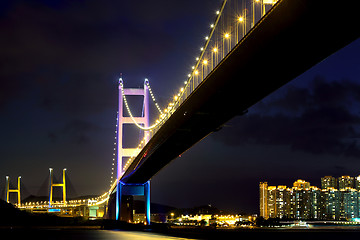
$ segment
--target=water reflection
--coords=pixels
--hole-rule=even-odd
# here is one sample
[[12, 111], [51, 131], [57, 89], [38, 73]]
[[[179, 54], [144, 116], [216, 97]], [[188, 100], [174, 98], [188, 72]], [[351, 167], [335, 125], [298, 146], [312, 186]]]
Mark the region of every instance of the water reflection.
[[126, 240], [130, 239], [143, 240], [149, 240], [168, 239], [172, 239], [176, 240], [185, 239], [190, 239], [188, 238], [181, 238], [168, 236], [154, 233], [144, 232], [138, 232], [118, 231], [97, 231], [101, 234], [99, 235], [104, 234], [104, 239], [109, 240], [115, 239], [118, 240]]
[[28, 239], [45, 240], [153, 240], [176, 239], [190, 239], [188, 238], [183, 238], [173, 237], [155, 233], [149, 232], [140, 232], [109, 230], [80, 229], [71, 229], [51, 228], [53, 229], [45, 228], [31, 228], [27, 229], [21, 228], [4, 228], [6, 229], [0, 227], [0, 239], [24, 240]]

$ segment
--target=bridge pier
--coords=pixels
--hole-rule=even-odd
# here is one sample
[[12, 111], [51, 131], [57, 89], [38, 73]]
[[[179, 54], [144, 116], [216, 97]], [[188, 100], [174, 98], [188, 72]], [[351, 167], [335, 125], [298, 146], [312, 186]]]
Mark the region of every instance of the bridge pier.
[[129, 222], [133, 222], [133, 206], [132, 202], [133, 196], [145, 196], [145, 207], [146, 225], [150, 225], [150, 187], [150, 181], [148, 181], [144, 184], [127, 184], [119, 182], [117, 186], [116, 197], [116, 220]]

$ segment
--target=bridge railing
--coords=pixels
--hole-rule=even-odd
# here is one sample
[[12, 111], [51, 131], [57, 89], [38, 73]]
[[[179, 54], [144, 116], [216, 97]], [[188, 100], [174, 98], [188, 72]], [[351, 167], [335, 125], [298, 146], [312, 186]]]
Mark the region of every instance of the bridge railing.
[[[183, 86], [170, 102], [156, 121], [157, 124], [149, 131], [150, 139], [162, 126], [178, 108], [206, 78], [226, 57], [236, 45], [240, 43], [246, 36], [246, 35], [279, 0], [224, 0], [222, 4], [218, 10], [214, 12], [215, 16], [214, 22], [209, 25], [209, 34], [205, 37], [203, 46], [199, 48], [199, 56], [194, 59], [194, 63], [185, 81]], [[136, 156], [132, 156], [124, 165], [124, 173]], [[137, 153], [148, 143], [144, 140], [139, 143]]]
[[105, 192], [103, 195], [96, 197], [90, 198], [86, 198], [69, 200], [64, 203], [63, 201], [55, 201], [50, 205], [49, 206], [49, 201], [37, 201], [27, 202], [20, 204], [15, 204], [16, 207], [22, 209], [40, 209], [61, 208], [71, 207], [86, 206], [92, 206], [104, 204], [107, 201], [109, 197], [109, 192]]

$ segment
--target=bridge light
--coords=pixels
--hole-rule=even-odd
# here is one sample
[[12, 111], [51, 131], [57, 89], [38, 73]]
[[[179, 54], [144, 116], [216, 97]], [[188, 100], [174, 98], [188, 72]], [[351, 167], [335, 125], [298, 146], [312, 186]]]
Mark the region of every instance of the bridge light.
[[229, 33], [225, 33], [224, 36], [225, 40], [226, 39], [230, 38], [230, 34]]
[[244, 20], [244, 19], [241, 15], [238, 19], [239, 22], [243, 22]]
[[217, 12], [216, 10], [216, 14], [219, 15], [220, 13], [219, 9]]
[[263, 0], [263, 4], [273, 4], [277, 2], [273, 0]]
[[215, 52], [215, 53], [219, 50], [216, 48], [217, 47], [213, 48], [213, 52]]
[[210, 27], [213, 28], [214, 28], [214, 24], [211, 24]]
[[205, 60], [203, 60], [203, 64], [205, 65], [209, 63], [208, 62], [205, 58]]
[[194, 73], [196, 75], [198, 75], [199, 73], [196, 69]]
[[203, 51], [205, 49], [202, 47], [201, 46], [200, 51]]

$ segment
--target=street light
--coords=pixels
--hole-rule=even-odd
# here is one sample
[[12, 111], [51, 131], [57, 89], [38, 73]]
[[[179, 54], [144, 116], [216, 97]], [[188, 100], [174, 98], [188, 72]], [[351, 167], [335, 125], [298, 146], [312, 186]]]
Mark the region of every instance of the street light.
[[217, 63], [217, 56], [218, 48], [216, 47], [214, 47], [212, 51], [211, 57], [212, 57], [211, 61], [212, 65], [212, 69]]
[[225, 40], [229, 41], [228, 42], [227, 44], [229, 49], [227, 49], [227, 52], [231, 51], [230, 50], [230, 34], [228, 33], [224, 33], [223, 48], [223, 56], [222, 56], [224, 59], [225, 55]]
[[202, 63], [203, 65], [202, 71], [201, 80], [203, 80], [206, 73], [204, 73], [208, 71], [207, 70], [206, 65], [208, 64], [208, 60], [204, 59]]

